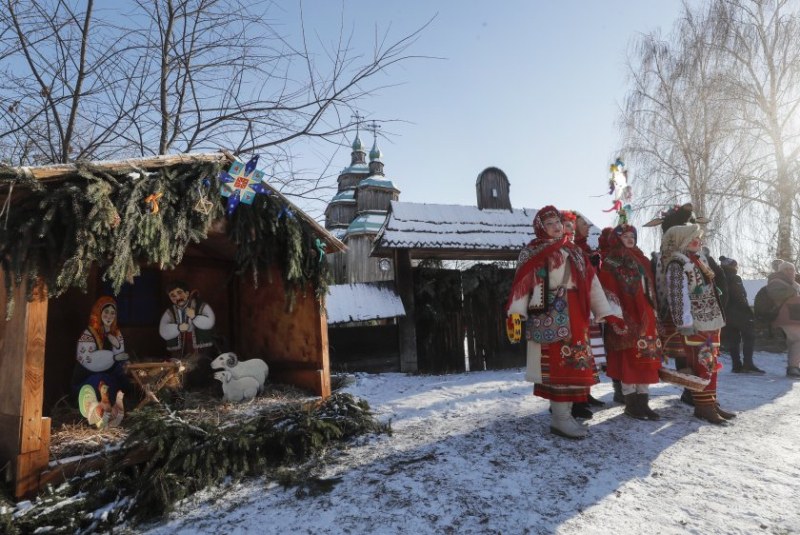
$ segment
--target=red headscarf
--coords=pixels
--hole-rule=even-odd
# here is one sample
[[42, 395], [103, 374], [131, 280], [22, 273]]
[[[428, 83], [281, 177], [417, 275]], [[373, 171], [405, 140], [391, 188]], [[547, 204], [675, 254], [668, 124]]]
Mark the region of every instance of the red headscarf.
[[[621, 235], [627, 232], [633, 232], [635, 240], [637, 236], [636, 228], [631, 225], [624, 224], [613, 228], [608, 227], [602, 231], [601, 240], [605, 235], [605, 240], [601, 241], [601, 246], [604, 250], [603, 258], [613, 259], [620, 264], [633, 264], [637, 266], [639, 271], [646, 280], [646, 292], [648, 299], [652, 300], [655, 287], [649, 258], [635, 245], [630, 248], [626, 247], [621, 240]], [[638, 279], [635, 284], [641, 284]], [[624, 279], [619, 277], [621, 282]]]
[[571, 275], [580, 295], [585, 298], [585, 303], [581, 300], [587, 314], [589, 309], [589, 285], [595, 272], [580, 249], [570, 242], [566, 234], [558, 239], [550, 237], [547, 232], [544, 223], [547, 219], [563, 217], [560, 211], [552, 205], [547, 205], [539, 210], [533, 220], [533, 225], [535, 237], [526, 247], [531, 250], [532, 254], [518, 269], [512, 284], [511, 293], [506, 305], [506, 311], [513, 301], [531, 293], [538, 280], [536, 272], [539, 267], [558, 266], [564, 261], [560, 249], [567, 249], [572, 259], [571, 266]]
[[[109, 306], [113, 307], [116, 312], [117, 305], [114, 299], [109, 296], [103, 296], [98, 299], [93, 306], [89, 318], [89, 324], [88, 328], [95, 339], [98, 349], [102, 349], [104, 336], [104, 327], [102, 321], [101, 314], [104, 309]], [[119, 336], [120, 332], [116, 317], [109, 329], [109, 333], [115, 336]]]

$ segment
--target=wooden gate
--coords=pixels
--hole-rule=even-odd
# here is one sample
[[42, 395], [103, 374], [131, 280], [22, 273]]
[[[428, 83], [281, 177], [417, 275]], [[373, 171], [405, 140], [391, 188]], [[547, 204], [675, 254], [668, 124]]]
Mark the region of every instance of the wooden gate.
[[525, 362], [525, 344], [509, 344], [505, 332], [505, 303], [515, 271], [501, 268], [492, 264], [479, 264], [465, 271], [430, 268], [418, 268], [414, 270], [417, 346], [419, 369], [426, 372], [457, 372], [466, 370], [465, 354], [469, 354], [469, 370], [497, 369], [522, 366]]
[[462, 304], [461, 271], [425, 267], [414, 269], [415, 310], [418, 363], [419, 370], [427, 372], [457, 372], [465, 370], [464, 347], [464, 330]]
[[506, 335], [506, 320], [505, 305], [516, 270], [499, 267], [493, 264], [478, 264], [465, 271], [462, 278], [464, 322], [466, 326], [466, 343], [469, 360], [469, 369], [474, 371], [488, 369], [502, 369], [512, 367], [520, 367], [525, 365], [525, 343], [511, 344]]

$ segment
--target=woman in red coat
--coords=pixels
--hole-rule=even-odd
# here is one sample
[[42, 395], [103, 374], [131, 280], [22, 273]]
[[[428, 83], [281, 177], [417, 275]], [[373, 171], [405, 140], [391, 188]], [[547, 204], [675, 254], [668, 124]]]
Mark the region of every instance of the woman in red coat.
[[628, 329], [622, 332], [614, 328], [606, 329], [605, 344], [607, 355], [607, 376], [620, 381], [625, 403], [625, 414], [633, 418], [658, 420], [660, 416], [649, 407], [649, 385], [659, 382], [658, 370], [661, 366], [662, 348], [658, 333], [655, 309], [656, 300], [654, 283], [649, 260], [636, 245], [637, 235], [635, 227], [628, 225], [621, 225], [608, 232], [599, 278], [610, 304], [618, 306]]

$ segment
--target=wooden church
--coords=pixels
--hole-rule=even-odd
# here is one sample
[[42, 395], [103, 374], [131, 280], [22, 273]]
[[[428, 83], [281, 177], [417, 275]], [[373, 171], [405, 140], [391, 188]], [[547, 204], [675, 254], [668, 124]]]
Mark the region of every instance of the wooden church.
[[334, 284], [347, 284], [394, 280], [394, 269], [390, 260], [370, 257], [373, 242], [385, 221], [391, 202], [399, 199], [400, 192], [391, 179], [385, 176], [381, 150], [377, 147], [377, 130], [379, 126], [373, 122], [371, 126], [374, 136], [373, 146], [369, 153], [369, 163], [366, 162], [367, 153], [358, 130], [352, 144], [351, 163], [339, 174], [337, 192], [328, 205], [325, 214], [325, 228], [347, 245], [347, 252], [330, 256]]

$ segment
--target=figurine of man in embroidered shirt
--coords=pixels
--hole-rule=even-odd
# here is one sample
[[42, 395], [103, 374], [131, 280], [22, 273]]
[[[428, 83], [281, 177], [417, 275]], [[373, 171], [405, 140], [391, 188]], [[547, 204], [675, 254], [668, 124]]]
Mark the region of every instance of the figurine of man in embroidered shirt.
[[203, 387], [212, 384], [213, 375], [210, 366], [211, 359], [213, 355], [215, 315], [211, 307], [200, 300], [196, 290], [190, 290], [188, 284], [182, 281], [174, 281], [167, 286], [167, 293], [172, 304], [161, 317], [159, 328], [159, 334], [165, 341], [171, 357], [181, 359], [187, 366], [186, 387]]

